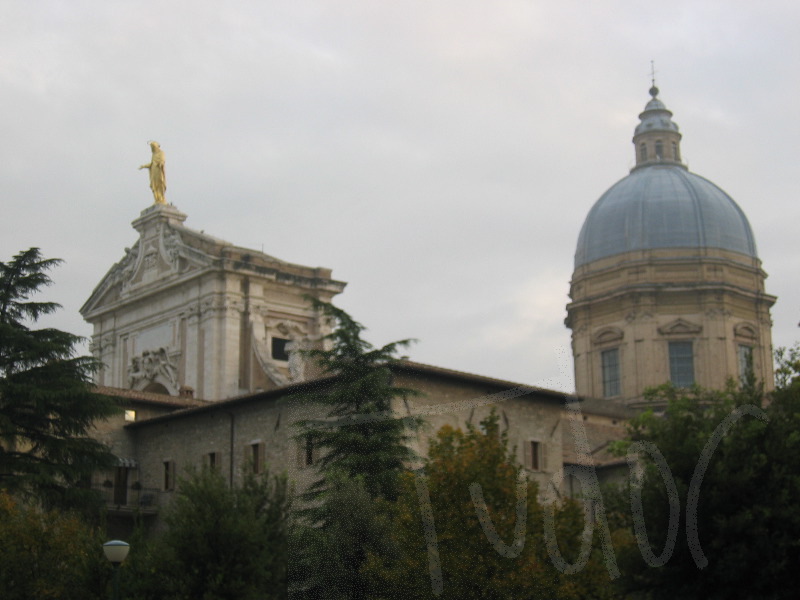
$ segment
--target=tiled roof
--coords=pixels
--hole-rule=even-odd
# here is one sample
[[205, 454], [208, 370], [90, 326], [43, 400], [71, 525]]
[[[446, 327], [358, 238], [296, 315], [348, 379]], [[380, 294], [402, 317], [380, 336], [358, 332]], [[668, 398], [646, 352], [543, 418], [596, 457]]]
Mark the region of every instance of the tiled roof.
[[94, 385], [93, 389], [96, 393], [107, 396], [140, 402], [170, 406], [177, 408], [183, 408], [199, 406], [208, 404], [208, 402], [191, 398], [173, 396], [148, 392], [104, 386]]

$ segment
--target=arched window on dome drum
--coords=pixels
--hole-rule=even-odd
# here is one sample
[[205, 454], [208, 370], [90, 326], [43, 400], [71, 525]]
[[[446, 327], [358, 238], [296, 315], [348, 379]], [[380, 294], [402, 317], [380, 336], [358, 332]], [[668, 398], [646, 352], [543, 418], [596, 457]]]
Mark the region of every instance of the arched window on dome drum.
[[677, 143], [676, 142], [672, 142], [672, 155], [674, 160], [676, 161], [680, 161], [679, 148]]
[[659, 160], [663, 158], [663, 144], [661, 140], [657, 140], [655, 143], [655, 149], [656, 159], [660, 159]]
[[647, 159], [647, 147], [645, 143], [641, 143], [640, 146], [640, 161], [646, 161]]

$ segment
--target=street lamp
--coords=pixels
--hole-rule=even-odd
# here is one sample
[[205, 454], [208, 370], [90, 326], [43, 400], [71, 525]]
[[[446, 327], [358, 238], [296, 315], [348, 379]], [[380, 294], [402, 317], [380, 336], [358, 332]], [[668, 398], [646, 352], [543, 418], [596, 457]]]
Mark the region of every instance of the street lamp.
[[114, 600], [119, 600], [119, 565], [124, 561], [128, 554], [130, 547], [128, 543], [118, 540], [113, 540], [103, 544], [104, 553], [107, 559], [113, 564], [114, 568], [113, 595]]

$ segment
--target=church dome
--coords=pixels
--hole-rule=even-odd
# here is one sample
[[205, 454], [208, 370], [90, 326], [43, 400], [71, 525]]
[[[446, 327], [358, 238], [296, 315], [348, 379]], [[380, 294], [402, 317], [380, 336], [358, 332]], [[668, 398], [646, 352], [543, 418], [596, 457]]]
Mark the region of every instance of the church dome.
[[736, 252], [757, 259], [754, 237], [745, 214], [729, 195], [710, 181], [687, 170], [680, 160], [678, 127], [670, 121], [672, 115], [657, 97], [658, 89], [653, 87], [650, 92], [653, 97], [640, 116], [641, 121], [634, 134], [637, 162], [631, 173], [604, 193], [591, 209], [580, 232], [575, 257], [575, 268], [599, 259], [627, 252], [665, 248], [714, 248]]

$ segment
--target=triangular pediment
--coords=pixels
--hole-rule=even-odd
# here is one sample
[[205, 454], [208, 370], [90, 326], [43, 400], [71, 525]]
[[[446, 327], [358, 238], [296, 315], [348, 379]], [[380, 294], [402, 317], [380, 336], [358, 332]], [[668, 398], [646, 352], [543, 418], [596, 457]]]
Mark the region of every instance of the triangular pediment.
[[658, 328], [658, 332], [663, 335], [696, 335], [702, 332], [702, 326], [686, 320], [682, 318], [678, 318], [671, 322]]
[[190, 272], [213, 265], [214, 259], [184, 242], [182, 232], [185, 228], [179, 226], [175, 227], [165, 223], [159, 223], [153, 231], [144, 231], [132, 248], [126, 248], [124, 257], [111, 267], [81, 309], [81, 314], [87, 317], [98, 310], [127, 299], [134, 299], [139, 293], [157, 285], [162, 286], [169, 283], [170, 279], [177, 279]]

